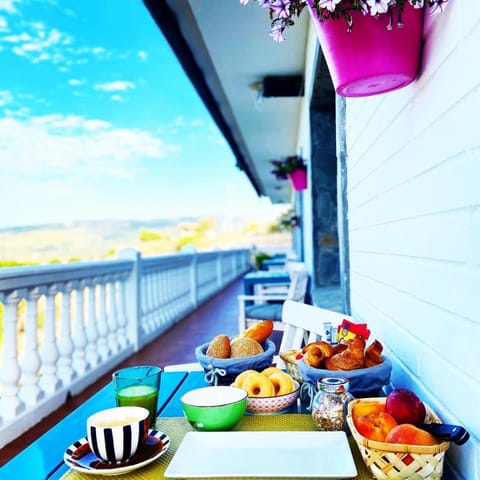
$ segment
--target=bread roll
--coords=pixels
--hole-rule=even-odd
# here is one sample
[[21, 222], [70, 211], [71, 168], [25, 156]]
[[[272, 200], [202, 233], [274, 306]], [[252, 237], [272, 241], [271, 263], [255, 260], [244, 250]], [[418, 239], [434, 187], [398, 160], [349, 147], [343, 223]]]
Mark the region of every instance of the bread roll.
[[230, 340], [228, 336], [224, 334], [220, 334], [213, 338], [208, 347], [205, 355], [211, 356], [217, 358], [221, 358], [223, 359], [230, 358], [231, 353], [231, 349]]
[[265, 352], [259, 342], [251, 338], [235, 338], [231, 343], [231, 351], [230, 356], [231, 358], [238, 357], [246, 357], [255, 355]]

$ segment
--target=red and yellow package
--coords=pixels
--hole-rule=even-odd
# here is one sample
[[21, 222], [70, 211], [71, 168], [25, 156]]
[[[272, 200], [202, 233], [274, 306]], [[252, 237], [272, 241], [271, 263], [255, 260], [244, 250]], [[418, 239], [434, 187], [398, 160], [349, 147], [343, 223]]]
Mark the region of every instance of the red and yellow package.
[[344, 319], [341, 325], [338, 326], [337, 335], [337, 343], [353, 338], [357, 335], [362, 335], [367, 341], [371, 332], [367, 327], [367, 323], [355, 323], [348, 320]]

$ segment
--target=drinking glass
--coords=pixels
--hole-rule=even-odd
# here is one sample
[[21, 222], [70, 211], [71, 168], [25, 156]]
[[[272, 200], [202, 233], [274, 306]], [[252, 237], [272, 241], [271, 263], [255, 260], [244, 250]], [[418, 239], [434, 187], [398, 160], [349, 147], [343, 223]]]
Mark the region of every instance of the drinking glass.
[[160, 386], [161, 367], [153, 366], [134, 366], [121, 369], [113, 373], [112, 378], [117, 406], [139, 406], [148, 409], [150, 413], [149, 418], [150, 428], [155, 428], [158, 394]]

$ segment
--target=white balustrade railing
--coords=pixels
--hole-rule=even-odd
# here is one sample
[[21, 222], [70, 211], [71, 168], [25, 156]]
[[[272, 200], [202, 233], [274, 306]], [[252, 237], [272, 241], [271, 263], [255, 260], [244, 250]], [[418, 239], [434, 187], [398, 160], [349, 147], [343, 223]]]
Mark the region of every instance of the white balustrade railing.
[[60, 406], [69, 394], [76, 394], [130, 355], [155, 338], [250, 268], [250, 250], [244, 249], [199, 253], [193, 252], [153, 257], [143, 257], [133, 249], [121, 251], [117, 260], [0, 269], [0, 303], [3, 307], [3, 312], [0, 348], [0, 448]]

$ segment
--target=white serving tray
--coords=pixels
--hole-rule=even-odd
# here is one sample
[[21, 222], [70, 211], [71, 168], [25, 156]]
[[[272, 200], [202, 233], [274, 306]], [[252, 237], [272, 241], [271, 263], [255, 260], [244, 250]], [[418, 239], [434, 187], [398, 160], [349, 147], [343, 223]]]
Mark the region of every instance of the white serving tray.
[[345, 432], [266, 432], [188, 432], [185, 436], [164, 474], [167, 478], [250, 477], [284, 477], [351, 478], [358, 474]]

